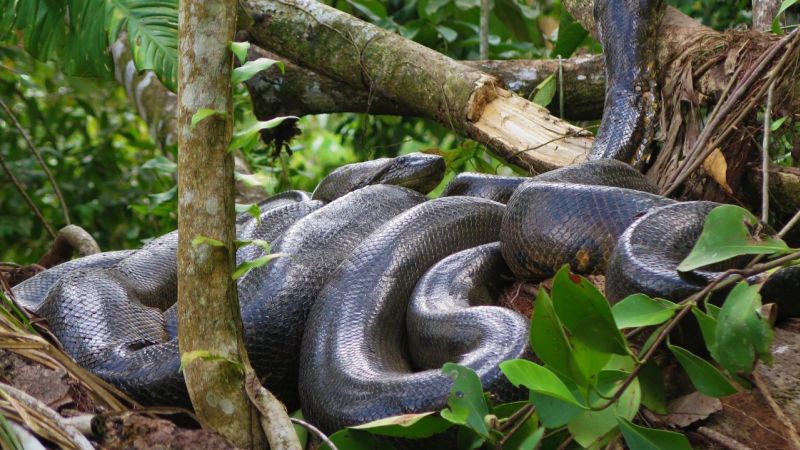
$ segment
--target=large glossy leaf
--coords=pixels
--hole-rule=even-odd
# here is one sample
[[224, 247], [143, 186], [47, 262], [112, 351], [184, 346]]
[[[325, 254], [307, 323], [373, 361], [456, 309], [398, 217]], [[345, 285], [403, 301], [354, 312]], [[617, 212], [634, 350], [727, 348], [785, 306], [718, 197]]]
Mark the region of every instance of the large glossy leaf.
[[569, 268], [565, 264], [554, 277], [552, 293], [553, 306], [560, 320], [571, 334], [571, 340], [580, 341], [589, 348], [601, 352], [627, 355], [628, 351], [625, 339], [618, 329], [607, 300], [589, 281], [582, 277], [570, 273]]
[[692, 251], [678, 266], [678, 271], [691, 271], [715, 263], [727, 260], [740, 255], [753, 254], [776, 254], [785, 253], [791, 250], [784, 241], [775, 238], [758, 235], [758, 219], [750, 212], [740, 207], [733, 205], [722, 205], [712, 210], [707, 216], [702, 232]]
[[530, 361], [519, 359], [514, 360], [505, 361], [500, 364], [500, 368], [512, 384], [516, 386], [524, 386], [533, 392], [552, 397], [580, 408], [585, 408], [582, 404], [577, 401], [572, 393], [558, 376], [548, 369]]
[[735, 286], [726, 299], [718, 315], [715, 337], [716, 350], [712, 355], [729, 373], [737, 375], [750, 374], [758, 358], [769, 361], [770, 355], [769, 349], [773, 336], [772, 330], [764, 318], [760, 317], [758, 312], [761, 305], [761, 300], [758, 292], [759, 286], [750, 286], [744, 281]]
[[108, 0], [113, 8], [113, 13], [109, 28], [109, 40], [113, 42], [123, 27], [127, 27], [128, 37], [136, 66], [138, 70], [153, 70], [161, 82], [169, 89], [173, 91], [177, 91], [177, 65], [178, 19], [178, 0]]
[[644, 294], [634, 294], [627, 297], [613, 306], [611, 310], [615, 321], [619, 329], [630, 328], [644, 326], [660, 325], [673, 316], [678, 306], [674, 303], [667, 300], [659, 299], [653, 299]]
[[110, 15], [110, 5], [102, 0], [67, 0], [68, 8], [68, 16], [66, 34], [63, 48], [62, 63], [64, 71], [70, 75], [109, 78], [113, 72], [113, 64], [106, 40], [106, 32]]

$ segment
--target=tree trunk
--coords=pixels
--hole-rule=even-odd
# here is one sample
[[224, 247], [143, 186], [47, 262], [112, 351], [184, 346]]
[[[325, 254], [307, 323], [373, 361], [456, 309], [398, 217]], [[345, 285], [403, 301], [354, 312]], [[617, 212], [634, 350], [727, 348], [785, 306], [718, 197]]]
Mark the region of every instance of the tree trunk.
[[[194, 409], [202, 424], [218, 432], [239, 447], [253, 448], [264, 444], [256, 412], [245, 392], [245, 370], [249, 364], [242, 337], [242, 327], [236, 287], [231, 275], [234, 265], [234, 194], [233, 157], [227, 149], [232, 133], [231, 73], [234, 60], [227, 46], [234, 38], [237, 6], [234, 0], [184, 0], [180, 2], [179, 23], [178, 141], [179, 145], [178, 186], [179, 247], [178, 252], [178, 333], [182, 361], [189, 359], [183, 371]], [[191, 117], [203, 107], [219, 112], [191, 127]], [[191, 355], [206, 355], [191, 359]], [[197, 242], [202, 236], [206, 242]]]

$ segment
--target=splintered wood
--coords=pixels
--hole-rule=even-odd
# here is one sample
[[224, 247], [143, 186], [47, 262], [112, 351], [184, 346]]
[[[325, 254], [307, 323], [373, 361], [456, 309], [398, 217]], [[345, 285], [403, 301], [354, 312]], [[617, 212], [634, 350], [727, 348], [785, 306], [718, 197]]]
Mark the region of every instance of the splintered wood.
[[593, 141], [591, 133], [584, 129], [573, 125], [550, 114], [548, 110], [525, 99], [502, 89], [498, 89], [498, 95], [494, 100], [487, 104], [480, 118], [472, 125], [476, 140], [485, 144], [503, 158], [537, 173], [585, 161]]

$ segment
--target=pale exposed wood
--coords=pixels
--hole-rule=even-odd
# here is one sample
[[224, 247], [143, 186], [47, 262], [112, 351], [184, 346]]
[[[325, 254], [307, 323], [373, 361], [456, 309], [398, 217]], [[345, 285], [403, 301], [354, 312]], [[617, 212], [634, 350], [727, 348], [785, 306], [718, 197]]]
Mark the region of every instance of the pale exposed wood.
[[498, 89], [498, 97], [487, 105], [478, 121], [473, 124], [470, 136], [487, 145], [499, 156], [508, 161], [526, 168], [533, 173], [537, 173], [580, 162], [585, 160], [592, 143], [591, 134], [585, 130], [553, 116], [546, 109], [524, 99], [507, 91]]

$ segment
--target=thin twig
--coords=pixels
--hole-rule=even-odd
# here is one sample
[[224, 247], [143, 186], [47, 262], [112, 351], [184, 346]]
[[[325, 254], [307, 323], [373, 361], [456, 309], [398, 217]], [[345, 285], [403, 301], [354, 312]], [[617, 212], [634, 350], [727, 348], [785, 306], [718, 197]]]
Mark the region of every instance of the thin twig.
[[[501, 428], [501, 430], [510, 423], [511, 427], [506, 431], [504, 436], [497, 444], [496, 448], [503, 449], [505, 444], [510, 437], [514, 435], [525, 422], [532, 416], [535, 411], [534, 405], [530, 404], [526, 404], [512, 415], [506, 423]], [[521, 411], [522, 415], [518, 415]]]
[[67, 206], [59, 188], [52, 174], [43, 159], [40, 153], [32, 141], [28, 133], [21, 125], [11, 110], [1, 98], [0, 101], [0, 106], [11, 120], [26, 142], [29, 148], [47, 176], [61, 205], [66, 225], [71, 223]]
[[800, 221], [800, 208], [795, 214], [784, 226], [777, 234], [777, 237], [782, 238]]
[[338, 450], [335, 444], [320, 430], [318, 428], [307, 422], [298, 418], [290, 417], [290, 421], [303, 427], [310, 431], [319, 438], [322, 442], [328, 446], [330, 450]]
[[[73, 427], [63, 423], [64, 418], [54, 411], [49, 407], [37, 399], [22, 391], [4, 383], [0, 383], [0, 394], [13, 404], [17, 403], [35, 412], [45, 418], [62, 432], [76, 448], [83, 450], [93, 450], [91, 443], [77, 430]], [[24, 415], [24, 411], [19, 411], [20, 415]]]
[[485, 60], [489, 59], [489, 18], [491, 9], [489, 0], [481, 0], [480, 8], [479, 29], [479, 36], [480, 40], [479, 45], [479, 51], [480, 59]]
[[752, 378], [755, 385], [775, 414], [776, 418], [786, 427], [789, 435], [788, 437], [794, 448], [800, 449], [800, 437], [791, 419], [787, 417], [783, 409], [779, 406], [770, 393], [768, 388], [757, 372], [754, 372]]
[[767, 93], [767, 98], [764, 116], [764, 126], [762, 146], [762, 197], [761, 220], [764, 224], [768, 224], [769, 202], [769, 172], [768, 170], [770, 161], [769, 150], [769, 146], [771, 122], [771, 115], [775, 82], [773, 81], [769, 86]]
[[698, 427], [697, 432], [707, 439], [729, 450], [753, 450], [753, 449], [732, 438], [707, 427]]
[[0, 165], [3, 169], [25, 201], [28, 206], [41, 222], [43, 226], [53, 239], [55, 240], [56, 234], [52, 227], [47, 222], [41, 212], [28, 195], [24, 187], [6, 164], [2, 154], [0, 154]]

